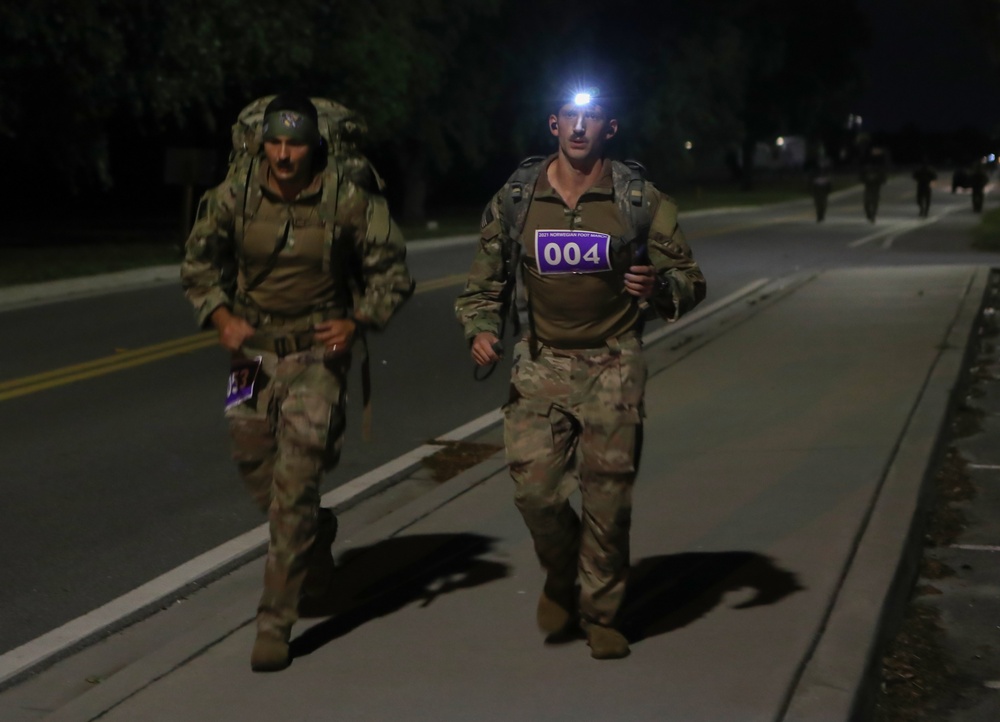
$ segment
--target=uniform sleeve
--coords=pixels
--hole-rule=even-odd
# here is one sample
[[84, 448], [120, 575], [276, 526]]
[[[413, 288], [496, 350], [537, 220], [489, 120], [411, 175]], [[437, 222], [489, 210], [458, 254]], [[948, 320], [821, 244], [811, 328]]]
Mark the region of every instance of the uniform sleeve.
[[497, 193], [483, 212], [479, 245], [469, 273], [465, 287], [457, 299], [455, 305], [456, 317], [463, 327], [465, 337], [470, 340], [480, 333], [487, 332], [499, 335], [503, 302], [503, 294], [508, 274], [503, 251], [505, 243], [510, 243], [501, 224], [501, 198]]
[[649, 301], [659, 316], [668, 321], [675, 321], [693, 308], [705, 298], [707, 288], [705, 279], [678, 224], [678, 210], [674, 201], [660, 193], [650, 229], [648, 247], [651, 264], [656, 268], [657, 290]]
[[195, 222], [185, 245], [185, 254], [180, 271], [182, 285], [185, 295], [194, 307], [196, 321], [201, 328], [208, 327], [210, 314], [220, 306], [231, 306], [237, 268], [233, 244], [233, 226], [235, 202], [235, 191], [231, 183], [224, 183], [204, 194], [199, 204]]
[[392, 316], [412, 294], [415, 286], [406, 264], [406, 245], [402, 233], [391, 216], [386, 199], [378, 192], [366, 192], [353, 185], [347, 192], [361, 202], [357, 210], [362, 219], [358, 227], [360, 269], [364, 284], [364, 291], [354, 310], [354, 314], [366, 324], [378, 329], [383, 329]]

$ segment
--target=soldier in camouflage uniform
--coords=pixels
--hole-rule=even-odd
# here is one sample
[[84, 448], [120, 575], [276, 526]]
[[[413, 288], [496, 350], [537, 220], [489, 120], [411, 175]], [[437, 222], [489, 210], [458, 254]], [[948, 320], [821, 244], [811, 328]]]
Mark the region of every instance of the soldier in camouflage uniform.
[[[615, 247], [629, 224], [621, 209], [628, 168], [605, 157], [605, 148], [619, 127], [607, 98], [591, 96], [561, 101], [549, 119], [550, 131], [558, 140], [558, 152], [540, 162], [530, 198], [513, 218], [507, 210], [512, 192], [511, 181], [496, 194], [484, 211], [479, 249], [456, 307], [476, 364], [483, 366], [498, 361], [504, 301], [512, 295], [508, 282], [521, 266], [528, 300], [529, 332], [515, 347], [509, 400], [504, 407], [507, 462], [515, 484], [515, 502], [529, 529], [546, 578], [537, 609], [538, 626], [547, 634], [563, 634], [578, 622], [585, 629], [592, 656], [602, 660], [627, 656], [628, 642], [615, 626], [628, 572], [632, 490], [639, 463], [646, 371], [639, 330], [644, 309], [650, 308], [671, 322], [704, 299], [706, 284], [678, 225], [676, 204], [646, 182], [641, 197], [649, 223], [630, 244]], [[582, 498], [582, 521], [567, 498], [578, 484]]]
[[[381, 329], [414, 288], [405, 264], [405, 244], [378, 189], [362, 187], [338, 166], [335, 156], [326, 156], [317, 126], [317, 110], [309, 99], [295, 94], [276, 97], [264, 111], [262, 152], [253, 158], [244, 183], [236, 172], [203, 197], [180, 270], [183, 286], [201, 327], [214, 327], [233, 360], [226, 414], [231, 434], [233, 458], [254, 501], [269, 518], [270, 538], [251, 665], [256, 672], [288, 667], [290, 629], [297, 619], [300, 596], [322, 594], [328, 584], [333, 562], [330, 550], [337, 524], [331, 510], [320, 508], [320, 477], [338, 461], [345, 423], [345, 382], [353, 345], [362, 342], [365, 329]], [[357, 303], [352, 302], [351, 278], [364, 289]]]

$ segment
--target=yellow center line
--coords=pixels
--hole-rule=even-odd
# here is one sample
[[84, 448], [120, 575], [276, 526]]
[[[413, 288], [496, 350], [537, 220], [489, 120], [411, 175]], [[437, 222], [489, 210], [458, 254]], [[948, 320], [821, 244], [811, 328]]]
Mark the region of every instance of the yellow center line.
[[[178, 355], [218, 345], [217, 334], [213, 331], [206, 331], [197, 334], [167, 341], [136, 349], [124, 351], [102, 358], [32, 375], [0, 382], [0, 401], [6, 400], [71, 383], [104, 375]], [[467, 274], [454, 274], [418, 284], [416, 293], [427, 292], [464, 284]]]
[[415, 293], [438, 290], [452, 286], [464, 285], [469, 274], [455, 274], [425, 282], [418, 281]]
[[123, 351], [111, 356], [21, 378], [0, 382], [0, 392], [5, 392], [24, 386], [35, 386], [41, 383], [66, 376], [75, 378], [82, 374], [87, 377], [106, 372], [107, 367], [122, 368], [157, 359], [167, 355], [184, 353], [211, 345], [216, 342], [216, 336], [212, 331], [156, 344], [131, 351]]

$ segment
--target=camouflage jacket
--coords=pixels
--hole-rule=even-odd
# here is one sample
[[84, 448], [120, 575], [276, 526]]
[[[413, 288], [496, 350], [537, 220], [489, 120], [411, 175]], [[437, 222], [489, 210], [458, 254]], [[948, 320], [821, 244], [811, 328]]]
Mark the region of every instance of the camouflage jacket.
[[[390, 215], [384, 197], [377, 192], [364, 190], [334, 166], [324, 170], [323, 197], [318, 207], [328, 236], [327, 249], [343, 248], [338, 244], [351, 243], [353, 248], [348, 255], [351, 265], [335, 261], [328, 266], [340, 283], [349, 284], [352, 269], [356, 269], [361, 288], [350, 312], [376, 328], [382, 328], [397, 309], [412, 293], [414, 285], [405, 263], [406, 249], [402, 236]], [[211, 313], [220, 306], [232, 307], [237, 290], [240, 261], [236, 226], [243, 221], [241, 203], [245, 203], [248, 196], [247, 182], [232, 174], [223, 183], [207, 192], [201, 200], [194, 225], [185, 245], [185, 256], [181, 265], [181, 279], [185, 294], [194, 307], [196, 322], [203, 328], [208, 325]], [[249, 183], [256, 183], [257, 173], [251, 172]], [[263, 158], [258, 156], [253, 165], [261, 163]]]
[[[481, 332], [499, 333], [506, 298], [512, 296], [508, 282], [516, 272], [520, 257], [520, 245], [512, 240], [512, 230], [504, 214], [505, 194], [509, 192], [509, 183], [499, 190], [487, 205], [482, 216], [479, 246], [464, 289], [456, 301], [455, 310], [458, 321], [463, 325], [466, 338], [470, 340]], [[678, 224], [678, 208], [667, 195], [654, 188], [649, 211], [652, 219], [647, 237], [635, 239], [636, 244], [646, 244], [650, 264], [655, 267], [657, 279], [656, 291], [648, 302], [657, 314], [668, 321], [674, 321], [693, 308], [706, 296], [706, 282]], [[536, 229], [524, 228], [521, 237], [530, 237]]]

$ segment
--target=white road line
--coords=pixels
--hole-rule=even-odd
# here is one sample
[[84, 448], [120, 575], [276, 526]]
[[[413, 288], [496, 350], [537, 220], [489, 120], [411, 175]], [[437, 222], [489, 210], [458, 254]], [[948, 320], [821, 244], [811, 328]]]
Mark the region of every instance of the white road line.
[[[0, 656], [0, 687], [8, 679], [78, 644], [107, 627], [118, 623], [142, 609], [151, 607], [175, 595], [181, 589], [219, 570], [229, 566], [266, 545], [268, 538], [268, 525], [263, 524], [191, 560], [102, 606]], [[423, 459], [440, 450], [441, 446], [425, 444], [381, 466], [330, 491], [322, 497], [324, 505], [335, 508], [410, 470]], [[476, 422], [471, 422], [445, 436], [455, 435], [460, 429], [473, 428]]]
[[[119, 623], [143, 609], [148, 609], [173, 597], [180, 590], [205, 578], [217, 570], [228, 568], [266, 545], [268, 538], [268, 525], [263, 524], [212, 549], [102, 606], [0, 656], [0, 688], [8, 680], [96, 636], [104, 629]], [[322, 500], [323, 505], [335, 509], [406, 474], [425, 458], [440, 450], [440, 446], [431, 443], [422, 445], [379, 467], [324, 494]], [[770, 279], [758, 279], [717, 301], [695, 311], [676, 322], [647, 335], [644, 343], [652, 343], [753, 293], [768, 283]], [[455, 441], [467, 438], [502, 420], [502, 410], [496, 409], [438, 437], [442, 441]]]
[[895, 239], [899, 236], [921, 227], [925, 227], [937, 222], [947, 215], [956, 210], [958, 206], [948, 206], [938, 213], [923, 220], [896, 223], [879, 231], [848, 243], [848, 247], [856, 248], [881, 238], [886, 238], [882, 245], [885, 249], [890, 248]]
[[889, 236], [898, 235], [914, 228], [920, 224], [908, 223], [898, 223], [869, 235], [853, 241], [847, 244], [849, 248], [856, 248], [876, 240]]
[[646, 345], [656, 342], [668, 335], [676, 332], [684, 327], [707, 317], [741, 299], [755, 292], [768, 283], [770, 279], [763, 278], [754, 281], [718, 300], [704, 307], [700, 307], [675, 322], [664, 326], [652, 332], [644, 334], [643, 341]]
[[1000, 552], [1000, 546], [986, 545], [960, 544], [950, 545], [950, 548], [965, 550], [977, 551]]

